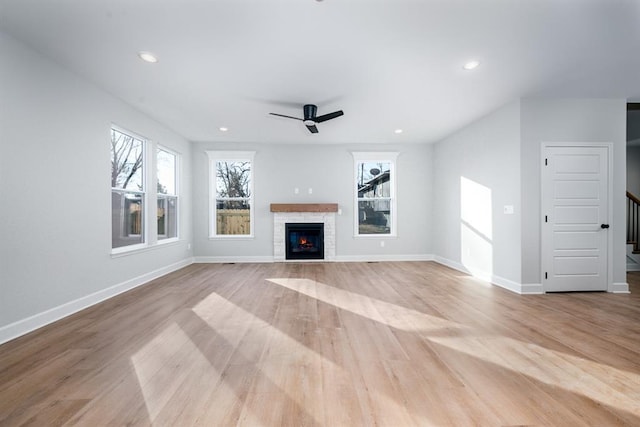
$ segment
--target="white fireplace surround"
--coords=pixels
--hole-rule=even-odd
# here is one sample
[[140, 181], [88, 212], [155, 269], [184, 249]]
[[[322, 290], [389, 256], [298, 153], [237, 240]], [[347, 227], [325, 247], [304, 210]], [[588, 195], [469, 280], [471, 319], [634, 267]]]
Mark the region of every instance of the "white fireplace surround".
[[[335, 261], [336, 254], [335, 223], [335, 212], [274, 212], [274, 261], [279, 262], [312, 262]], [[285, 235], [285, 223], [324, 223], [324, 260], [286, 260]]]

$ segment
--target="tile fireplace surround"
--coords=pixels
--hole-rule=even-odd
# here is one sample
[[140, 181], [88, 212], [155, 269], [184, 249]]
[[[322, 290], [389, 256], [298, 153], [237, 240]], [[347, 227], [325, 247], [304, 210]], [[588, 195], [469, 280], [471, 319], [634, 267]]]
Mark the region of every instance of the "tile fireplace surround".
[[[274, 214], [274, 261], [279, 262], [311, 262], [334, 261], [336, 252], [335, 225], [335, 216], [339, 205], [332, 203], [326, 204], [271, 204], [271, 210]], [[285, 223], [324, 223], [324, 260], [287, 260], [285, 254]]]

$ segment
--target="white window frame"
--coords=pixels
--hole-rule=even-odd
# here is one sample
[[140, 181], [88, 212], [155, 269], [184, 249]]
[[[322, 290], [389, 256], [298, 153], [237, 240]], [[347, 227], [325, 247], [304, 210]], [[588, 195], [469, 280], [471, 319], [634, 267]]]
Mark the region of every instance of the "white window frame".
[[[397, 206], [397, 185], [396, 168], [398, 152], [352, 152], [354, 160], [354, 178], [352, 183], [354, 194], [354, 238], [361, 238], [368, 239], [375, 238], [380, 239], [393, 238], [397, 237], [397, 219], [398, 215]], [[389, 234], [359, 234], [359, 215], [358, 180], [358, 165], [364, 162], [384, 162], [390, 164], [390, 198], [391, 221]]]
[[[149, 219], [148, 221], [150, 204], [149, 187], [149, 165], [153, 165], [149, 154], [152, 150], [148, 149], [151, 145], [149, 139], [138, 134], [113, 124], [109, 127], [109, 137], [110, 139], [112, 130], [126, 135], [142, 142], [142, 183], [143, 191], [133, 190], [127, 190], [111, 187], [110, 195], [115, 191], [125, 193], [133, 193], [142, 195], [143, 205], [143, 211], [141, 216], [142, 242], [115, 248], [113, 246], [113, 240], [111, 247], [111, 254], [116, 255], [135, 251], [150, 247]], [[111, 215], [110, 219], [113, 220]]]
[[[206, 151], [209, 159], [209, 239], [214, 240], [222, 240], [227, 239], [231, 240], [254, 239], [255, 233], [255, 223], [254, 218], [255, 206], [254, 202], [255, 198], [254, 193], [255, 162], [254, 161], [255, 151]], [[237, 235], [217, 234], [217, 213], [216, 215], [217, 206], [216, 202], [217, 198], [217, 189], [216, 191], [217, 178], [216, 163], [219, 161], [249, 161], [251, 165], [250, 190], [249, 204], [250, 208], [250, 234], [242, 235]]]
[[[156, 209], [158, 200], [162, 199], [175, 198], [176, 206], [176, 236], [174, 237], [160, 239], [160, 234], [156, 235], [157, 243], [160, 244], [166, 244], [178, 241], [180, 238], [181, 233], [180, 226], [180, 178], [180, 167], [181, 157], [179, 153], [164, 146], [158, 144], [155, 150], [156, 155], [155, 162], [155, 173], [156, 171], [155, 179], [156, 185], [154, 189], [156, 192]], [[157, 173], [157, 155], [159, 151], [163, 151], [172, 155], [175, 157], [174, 171], [175, 181], [174, 183], [175, 187], [175, 194], [161, 194], [157, 192], [157, 184], [158, 180]], [[157, 230], [157, 214], [156, 216], [156, 232]]]

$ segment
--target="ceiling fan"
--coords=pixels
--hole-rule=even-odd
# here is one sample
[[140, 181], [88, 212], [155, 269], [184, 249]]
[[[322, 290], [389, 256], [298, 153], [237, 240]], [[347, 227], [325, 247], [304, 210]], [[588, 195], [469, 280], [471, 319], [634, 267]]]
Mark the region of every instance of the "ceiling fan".
[[316, 116], [317, 110], [317, 105], [307, 104], [303, 106], [303, 112], [304, 118], [300, 118], [276, 113], [268, 113], [272, 115], [293, 119], [302, 121], [303, 123], [311, 133], [318, 133], [318, 130], [315, 124], [324, 122], [328, 120], [336, 118], [344, 114], [342, 110], [337, 111], [319, 116]]

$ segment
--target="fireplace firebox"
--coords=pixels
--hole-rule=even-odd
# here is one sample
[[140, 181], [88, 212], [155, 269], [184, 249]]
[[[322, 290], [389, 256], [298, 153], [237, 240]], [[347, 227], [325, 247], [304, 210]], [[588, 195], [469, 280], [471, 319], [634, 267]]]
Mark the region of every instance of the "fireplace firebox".
[[324, 259], [324, 223], [285, 223], [285, 233], [286, 259], [292, 260], [319, 259]]

